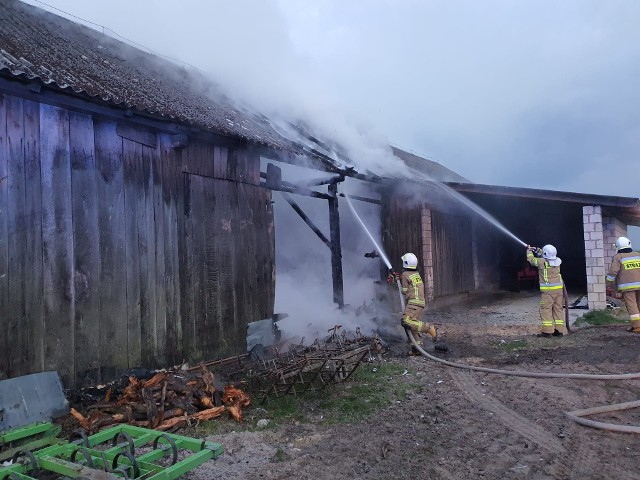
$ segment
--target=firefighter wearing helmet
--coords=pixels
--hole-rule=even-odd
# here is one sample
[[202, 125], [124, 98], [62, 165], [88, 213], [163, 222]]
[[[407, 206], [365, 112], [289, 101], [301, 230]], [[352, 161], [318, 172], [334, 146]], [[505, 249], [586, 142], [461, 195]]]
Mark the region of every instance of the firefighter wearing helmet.
[[618, 289], [621, 293], [630, 318], [631, 326], [628, 331], [640, 334], [640, 252], [633, 250], [630, 240], [626, 237], [621, 236], [616, 239], [614, 246], [618, 252], [613, 257], [606, 279], [609, 282], [615, 282]]
[[531, 246], [527, 246], [526, 259], [530, 264], [538, 269], [541, 295], [540, 308], [540, 315], [542, 326], [541, 332], [536, 336], [541, 337], [563, 336], [565, 328], [565, 323], [563, 319], [563, 307], [564, 297], [563, 292], [564, 284], [560, 271], [561, 259], [557, 257], [557, 249], [552, 245], [546, 245], [541, 249], [535, 249]]
[[[401, 323], [404, 328], [419, 334], [426, 333], [430, 335], [435, 341], [437, 336], [436, 330], [434, 326], [420, 320], [420, 317], [426, 305], [425, 298], [424, 284], [420, 274], [417, 270], [418, 261], [416, 256], [412, 253], [407, 253], [401, 257], [403, 266], [403, 270], [400, 276], [401, 289], [405, 300], [405, 307]], [[416, 355], [420, 353], [412, 344], [409, 355]]]

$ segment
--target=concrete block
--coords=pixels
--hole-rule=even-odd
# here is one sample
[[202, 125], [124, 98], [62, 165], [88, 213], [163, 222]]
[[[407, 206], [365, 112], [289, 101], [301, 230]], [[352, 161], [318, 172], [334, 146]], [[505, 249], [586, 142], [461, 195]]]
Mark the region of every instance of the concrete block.
[[604, 276], [605, 275], [605, 271], [604, 266], [594, 266], [592, 270], [594, 275]]
[[587, 266], [586, 269], [586, 275], [588, 276], [592, 276], [594, 275], [593, 271], [593, 267], [589, 266]]
[[600, 256], [604, 256], [604, 242], [602, 239], [598, 239], [597, 241], [596, 239], [596, 249], [598, 249], [602, 250], [602, 255]]
[[596, 261], [596, 266], [600, 266], [604, 267], [605, 263], [605, 259], [601, 257], [595, 259]]
[[583, 214], [589, 215], [594, 213], [594, 207], [592, 206], [583, 206]]
[[583, 225], [583, 229], [585, 233], [587, 232], [591, 232], [595, 231], [595, 226], [591, 223], [586, 223]]
[[591, 251], [589, 250], [585, 250], [585, 258], [591, 258]]
[[587, 284], [589, 285], [593, 285], [597, 283], [597, 279], [595, 276], [591, 275], [587, 275]]
[[585, 241], [585, 250], [592, 250], [596, 248], [596, 246], [595, 241], [592, 241], [588, 240], [590, 241]]
[[602, 223], [602, 218], [601, 214], [597, 213], [592, 214], [594, 215], [590, 215], [590, 220], [589, 218], [590, 223]]
[[603, 235], [602, 231], [596, 231], [598, 230], [591, 232], [591, 240], [596, 240], [603, 241]]
[[594, 223], [594, 228], [596, 232], [601, 232], [603, 231], [603, 227], [601, 223]]
[[598, 206], [593, 206], [593, 213], [596, 214], [601, 214], [601, 206], [597, 205]]
[[600, 257], [604, 257], [604, 250], [601, 246], [600, 248], [594, 248], [591, 253], [591, 256], [594, 257], [598, 258]]
[[593, 284], [593, 292], [598, 293], [600, 293], [604, 294], [606, 291], [606, 285], [603, 283]]
[[597, 260], [599, 259], [591, 258], [587, 258], [586, 261], [586, 267], [593, 267], [597, 265]]

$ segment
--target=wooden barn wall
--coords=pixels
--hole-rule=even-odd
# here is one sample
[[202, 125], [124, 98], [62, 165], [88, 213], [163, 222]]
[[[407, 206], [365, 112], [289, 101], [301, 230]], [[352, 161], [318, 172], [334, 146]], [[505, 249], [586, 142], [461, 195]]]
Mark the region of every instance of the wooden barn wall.
[[[401, 256], [408, 252], [414, 253], [418, 259], [423, 258], [422, 225], [422, 206], [413, 204], [407, 200], [395, 195], [383, 195], [381, 206], [381, 219], [383, 247], [395, 271], [402, 272], [402, 265]], [[390, 296], [390, 301], [397, 304], [395, 308], [400, 308], [397, 294], [394, 290]]]
[[83, 386], [113, 378], [126, 368], [168, 366], [182, 361], [244, 352], [246, 323], [273, 314], [274, 274], [274, 239], [270, 192], [259, 187], [259, 159], [240, 147], [234, 149], [191, 139], [185, 148], [172, 148], [172, 136], [0, 93], [0, 308], [2, 335], [0, 342], [0, 370], [9, 377], [45, 370], [59, 370], [67, 386]]
[[474, 270], [472, 248], [472, 225], [470, 217], [447, 214], [432, 210], [432, 231], [434, 294], [437, 297], [470, 291], [475, 289]]

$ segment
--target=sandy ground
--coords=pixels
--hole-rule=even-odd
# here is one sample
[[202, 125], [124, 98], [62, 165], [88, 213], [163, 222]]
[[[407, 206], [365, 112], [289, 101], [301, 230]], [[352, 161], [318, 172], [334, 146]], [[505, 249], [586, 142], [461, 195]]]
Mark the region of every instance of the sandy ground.
[[[209, 462], [187, 476], [192, 479], [352, 479], [356, 478], [405, 479], [429, 478], [440, 479], [640, 479], [640, 435], [604, 432], [575, 424], [564, 416], [565, 411], [640, 399], [640, 380], [602, 381], [521, 378], [471, 372], [443, 366], [422, 358], [391, 357], [384, 361], [397, 362], [413, 372], [401, 377], [402, 381], [419, 386], [401, 402], [392, 404], [360, 423], [329, 426], [321, 422], [295, 423], [262, 430], [239, 431], [209, 438], [224, 444], [225, 454], [214, 462]], [[441, 324], [440, 332], [452, 350], [444, 356], [450, 360], [498, 368], [553, 372], [620, 373], [640, 371], [640, 337], [615, 327], [589, 329], [561, 338], [539, 339], [531, 335], [538, 330], [537, 295], [524, 293], [495, 299], [472, 302], [470, 308], [457, 306], [428, 316]], [[640, 409], [594, 416], [593, 420], [640, 425]], [[527, 345], [522, 349], [500, 348], [515, 341]], [[574, 318], [583, 312], [571, 312]]]

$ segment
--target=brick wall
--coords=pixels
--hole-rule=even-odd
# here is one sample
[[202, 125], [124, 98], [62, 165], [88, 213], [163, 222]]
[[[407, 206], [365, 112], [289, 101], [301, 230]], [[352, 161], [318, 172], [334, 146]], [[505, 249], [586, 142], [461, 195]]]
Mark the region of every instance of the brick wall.
[[603, 309], [606, 307], [605, 260], [604, 233], [601, 206], [583, 206], [583, 225], [586, 263], [587, 288], [589, 309]]

